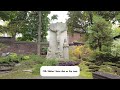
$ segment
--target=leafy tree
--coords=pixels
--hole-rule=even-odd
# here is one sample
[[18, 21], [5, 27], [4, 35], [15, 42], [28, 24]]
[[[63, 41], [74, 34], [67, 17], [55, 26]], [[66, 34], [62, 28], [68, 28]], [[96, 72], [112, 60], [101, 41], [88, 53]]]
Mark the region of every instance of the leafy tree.
[[67, 20], [68, 30], [69, 32], [73, 34], [75, 29], [78, 28], [80, 28], [78, 30], [82, 29], [83, 30], [86, 32], [88, 26], [92, 25], [93, 23], [93, 17], [94, 15], [98, 15], [105, 19], [107, 21], [112, 21], [113, 24], [115, 21], [120, 21], [120, 11], [69, 11], [68, 13], [69, 19]]
[[112, 32], [112, 36], [114, 37], [120, 35], [120, 27], [117, 27], [113, 29]]
[[116, 40], [114, 40], [112, 44], [111, 50], [111, 54], [116, 57], [119, 56], [120, 56], [120, 40], [118, 39]]
[[92, 18], [91, 20], [92, 16], [91, 12], [85, 11], [69, 11], [68, 14], [69, 17], [67, 21], [68, 31], [69, 32], [72, 34], [73, 34], [75, 29], [78, 28], [78, 30], [82, 29], [85, 33], [86, 31], [86, 27], [92, 22]]
[[[15, 37], [16, 33], [20, 33], [22, 34], [22, 38], [19, 38], [19, 40], [26, 41], [33, 41], [31, 40], [37, 41], [38, 34], [37, 29], [38, 31], [38, 11], [1, 11], [0, 14], [2, 16], [0, 16], [2, 20], [6, 20], [10, 22], [8, 23], [7, 27], [2, 27], [1, 25], [2, 32], [6, 32], [12, 36], [13, 37]], [[41, 23], [42, 23], [41, 37], [42, 39], [40, 40], [45, 41], [46, 41], [47, 32], [49, 23], [49, 18], [47, 17], [50, 12], [51, 11], [42, 11], [42, 16], [41, 20], [42, 19]]]
[[2, 34], [3, 33], [7, 33], [13, 37], [15, 39], [16, 34], [21, 32], [21, 30], [23, 27], [24, 26], [27, 14], [27, 12], [25, 11], [0, 11], [0, 16], [2, 20], [4, 20], [8, 21], [8, 24], [5, 26], [0, 26]]
[[91, 48], [93, 49], [97, 49], [98, 47], [99, 51], [102, 51], [102, 47], [103, 45], [107, 47], [108, 46], [110, 46], [112, 41], [112, 37], [111, 32], [112, 34], [111, 24], [105, 20], [105, 19], [100, 16], [96, 15], [94, 15], [93, 18], [93, 23], [95, 23], [88, 28], [89, 37], [88, 41], [90, 45]]
[[[28, 14], [26, 22], [27, 20], [27, 24], [26, 24], [24, 29], [22, 31], [22, 36], [21, 40], [24, 41], [34, 41], [32, 40], [37, 41], [38, 33], [37, 29], [38, 31], [38, 19], [39, 21], [38, 17], [39, 19], [38, 15], [38, 11], [28, 11]], [[48, 16], [49, 13], [50, 15], [50, 11], [42, 11], [41, 14], [41, 26], [42, 24], [41, 28], [42, 26], [41, 31], [41, 41], [46, 41], [47, 31], [48, 31], [49, 19], [47, 16]]]
[[[107, 21], [108, 21], [112, 20], [113, 22], [113, 23], [117, 20], [116, 16], [120, 13], [119, 11], [95, 11], [96, 14], [101, 16]], [[116, 18], [116, 19], [115, 20], [115, 18]]]
[[51, 20], [53, 20], [58, 19], [58, 15], [53, 15], [51, 18]]

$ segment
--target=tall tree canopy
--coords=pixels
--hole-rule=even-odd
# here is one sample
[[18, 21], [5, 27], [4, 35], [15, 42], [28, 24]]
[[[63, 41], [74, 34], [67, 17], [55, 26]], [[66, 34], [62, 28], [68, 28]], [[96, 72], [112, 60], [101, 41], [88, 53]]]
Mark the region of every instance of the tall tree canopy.
[[93, 20], [94, 24], [90, 26], [89, 25], [88, 32], [89, 37], [88, 35], [89, 38], [88, 39], [89, 44], [92, 49], [97, 49], [97, 47], [99, 51], [102, 51], [103, 50], [102, 46], [104, 45], [104, 48], [106, 46], [107, 47], [111, 45], [112, 39], [112, 31], [111, 27], [112, 25], [103, 18], [101, 16], [95, 15], [93, 18]]
[[[26, 41], [26, 40], [30, 41], [35, 40], [36, 42], [37, 38], [38, 34], [37, 35], [38, 25], [38, 19], [39, 21], [38, 16], [38, 11], [29, 11], [28, 14], [26, 28], [25, 27], [22, 31], [23, 38], [22, 36], [21, 40]], [[42, 26], [41, 31], [41, 37], [42, 39], [40, 40], [45, 41], [46, 39], [47, 33], [49, 22], [49, 18], [47, 17], [49, 13], [50, 15], [50, 11], [42, 11], [41, 14], [41, 24], [42, 22], [41, 26], [42, 24], [41, 28]]]
[[[1, 28], [3, 32], [7, 32], [8, 33], [14, 37], [15, 37], [16, 33], [21, 33], [22, 35], [21, 39], [20, 37], [19, 40], [26, 41], [30, 41], [34, 40], [37, 41], [38, 32], [37, 34], [38, 26], [38, 11], [1, 11], [0, 14], [1, 19], [5, 21], [9, 21], [8, 25], [6, 26], [8, 27], [5, 27], [1, 26]], [[42, 14], [41, 19], [42, 19], [41, 22], [42, 23], [41, 26], [42, 24], [41, 37], [42, 39], [40, 40], [45, 41], [46, 39], [47, 33], [49, 22], [48, 14], [50, 14], [50, 11], [42, 11], [41, 14]]]
[[69, 33], [70, 31], [73, 35], [75, 28], [84, 29], [82, 30], [86, 31], [87, 27], [93, 24], [93, 17], [94, 15], [98, 15], [105, 19], [107, 21], [112, 21], [113, 23], [117, 20], [120, 21], [120, 11], [69, 11], [68, 13], [69, 19], [67, 21], [68, 29]]
[[69, 19], [67, 21], [68, 31], [72, 33], [73, 34], [77, 27], [78, 29], [76, 30], [81, 31], [81, 29], [84, 31], [88, 40], [90, 47], [96, 49], [98, 48], [101, 52], [103, 46], [104, 46], [108, 47], [106, 46], [110, 45], [111, 40], [112, 42], [112, 37], [113, 37], [111, 33], [112, 33], [111, 26], [113, 25], [110, 25], [115, 23], [115, 21], [120, 21], [120, 12], [118, 11], [69, 11], [68, 13]]
[[0, 26], [2, 34], [3, 33], [7, 33], [13, 37], [15, 38], [16, 34], [21, 32], [21, 31], [24, 26], [26, 20], [27, 14], [27, 12], [25, 11], [0, 11], [0, 14], [1, 20], [6, 21], [8, 21], [8, 25], [6, 26]]

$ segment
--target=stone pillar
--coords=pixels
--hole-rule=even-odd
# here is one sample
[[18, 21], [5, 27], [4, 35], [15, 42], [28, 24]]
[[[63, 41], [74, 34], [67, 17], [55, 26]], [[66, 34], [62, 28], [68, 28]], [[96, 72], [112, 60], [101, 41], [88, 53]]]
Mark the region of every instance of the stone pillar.
[[69, 46], [65, 38], [63, 46], [63, 52], [64, 58], [65, 60], [69, 60]]
[[49, 37], [50, 35], [49, 40], [49, 48], [47, 54], [47, 58], [50, 58], [63, 59], [61, 60], [65, 59], [69, 59], [69, 54], [68, 47], [69, 49], [67, 34], [67, 27], [65, 23], [52, 23], [54, 24], [50, 24], [50, 28], [49, 32], [50, 30]]

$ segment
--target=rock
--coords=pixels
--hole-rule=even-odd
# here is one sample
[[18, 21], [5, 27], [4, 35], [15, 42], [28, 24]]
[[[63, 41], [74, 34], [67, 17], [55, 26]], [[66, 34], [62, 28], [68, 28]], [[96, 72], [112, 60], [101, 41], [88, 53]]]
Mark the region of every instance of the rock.
[[116, 62], [119, 64], [120, 64], [120, 61]]
[[32, 70], [22, 70], [25, 72], [32, 72]]
[[1, 68], [0, 66], [0, 71], [11, 71], [12, 69], [12, 67], [6, 67], [2, 66]]
[[11, 53], [9, 52], [5, 53], [2, 53], [1, 57], [2, 55], [4, 57], [9, 55]]
[[19, 63], [17, 64], [14, 65], [16, 66], [20, 66], [22, 64]]
[[116, 64], [117, 67], [120, 68], [120, 64]]

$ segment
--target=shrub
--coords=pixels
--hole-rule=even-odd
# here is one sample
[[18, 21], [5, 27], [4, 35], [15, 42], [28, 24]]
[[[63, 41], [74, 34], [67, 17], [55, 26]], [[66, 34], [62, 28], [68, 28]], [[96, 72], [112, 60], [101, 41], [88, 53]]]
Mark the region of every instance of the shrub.
[[46, 55], [47, 53], [47, 49], [49, 48], [42, 48], [41, 51], [42, 53], [40, 54]]
[[34, 67], [36, 68], [34, 68], [32, 73], [38, 75], [40, 74], [40, 67], [44, 65], [41, 64], [39, 64]]
[[14, 62], [18, 63], [20, 61], [17, 54], [15, 53], [10, 53], [9, 58], [9, 59], [10, 62]]
[[79, 65], [81, 71], [80, 72], [80, 76], [83, 77], [88, 78], [92, 78], [92, 73], [91, 73], [89, 68], [87, 67], [89, 66], [84, 65], [88, 62], [82, 61]]
[[74, 61], [78, 60], [78, 58], [74, 56], [70, 57], [70, 60], [74, 60]]
[[9, 53], [11, 54], [5, 57], [0, 57], [0, 63], [18, 63], [22, 61], [23, 60], [29, 60], [29, 56], [18, 55], [15, 53]]
[[81, 71], [80, 74], [80, 76], [85, 78], [92, 79], [93, 77], [91, 72]]
[[36, 65], [33, 71], [33, 74], [40, 74], [40, 67], [43, 66], [55, 66], [59, 63], [58, 62], [57, 60], [47, 60], [45, 61], [41, 64]]
[[6, 63], [9, 64], [10, 63], [8, 55], [7, 57], [0, 57], [0, 64]]
[[120, 68], [117, 68], [117, 75], [120, 75]]
[[84, 65], [90, 66], [88, 65], [93, 65], [93, 63], [89, 62], [88, 62]]
[[116, 64], [117, 67], [120, 68], [120, 64]]
[[97, 69], [95, 68], [99, 69], [99, 66], [94, 65], [90, 65], [89, 68], [90, 69]]
[[47, 59], [34, 54], [33, 54], [29, 56], [31, 60], [35, 61], [36, 63], [41, 64]]
[[119, 64], [120, 64], [120, 61], [116, 62]]
[[111, 62], [103, 62], [104, 65], [116, 66], [116, 64]]
[[23, 56], [23, 60], [29, 60], [31, 58], [28, 56]]
[[113, 70], [113, 72], [117, 72], [117, 67], [115, 66], [111, 66], [111, 67]]
[[106, 65], [101, 65], [99, 71], [111, 73], [113, 73], [113, 70], [110, 66]]
[[116, 57], [120, 57], [120, 40], [118, 39], [116, 40], [114, 40], [111, 48], [111, 54]]
[[56, 60], [51, 60], [53, 59], [49, 60], [46, 60], [45, 63], [44, 61], [42, 65], [45, 66], [54, 66], [58, 65], [58, 61]]
[[97, 51], [94, 51], [94, 52], [90, 59], [92, 62], [96, 63], [96, 65], [102, 65], [103, 62], [115, 62], [115, 60], [114, 56], [110, 55], [112, 54], [108, 52]]
[[[84, 59], [82, 58], [86, 59], [84, 58], [89, 59], [89, 56], [93, 53], [91, 49], [86, 45], [81, 45], [83, 46], [74, 46], [73, 48], [69, 50], [70, 56], [75, 57], [77, 57], [77, 59]], [[76, 60], [76, 59], [75, 58], [75, 60]]]

